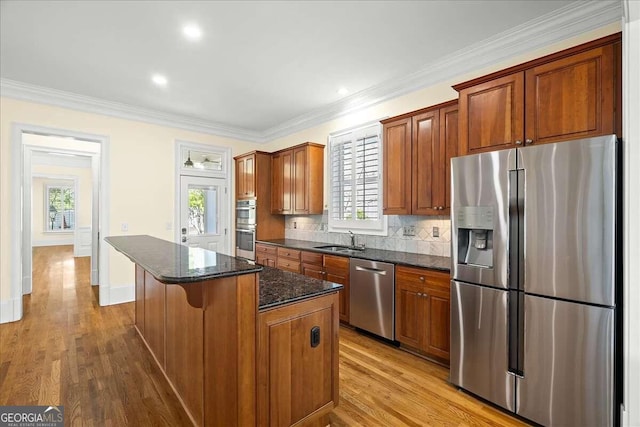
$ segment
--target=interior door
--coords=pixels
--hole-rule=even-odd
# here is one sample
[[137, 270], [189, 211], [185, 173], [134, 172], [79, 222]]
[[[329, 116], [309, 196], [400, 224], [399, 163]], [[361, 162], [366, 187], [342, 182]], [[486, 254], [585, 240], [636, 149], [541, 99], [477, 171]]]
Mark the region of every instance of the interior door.
[[184, 176], [180, 178], [181, 187], [180, 192], [180, 242], [185, 245], [207, 249], [226, 254], [231, 255], [229, 241], [229, 208], [226, 193], [226, 180], [218, 178]]

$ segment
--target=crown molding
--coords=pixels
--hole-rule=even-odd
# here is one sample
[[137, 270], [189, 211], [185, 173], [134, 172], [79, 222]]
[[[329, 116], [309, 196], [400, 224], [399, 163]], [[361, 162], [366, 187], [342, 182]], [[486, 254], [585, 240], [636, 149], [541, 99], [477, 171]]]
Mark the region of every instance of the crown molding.
[[261, 133], [249, 130], [227, 126], [205, 120], [168, 113], [105, 100], [30, 84], [8, 79], [0, 78], [0, 96], [52, 105], [71, 109], [160, 125], [213, 135], [246, 141], [262, 143], [264, 140]]
[[264, 133], [264, 139], [270, 141], [372, 106], [380, 103], [486, 67], [499, 62], [579, 35], [618, 21], [622, 18], [622, 1], [584, 1], [578, 0], [564, 7], [455, 52], [438, 61], [409, 75], [389, 80], [324, 107], [311, 111], [268, 129]]
[[312, 110], [261, 132], [227, 126], [206, 120], [172, 114], [104, 100], [6, 79], [0, 79], [0, 94], [7, 97], [49, 104], [67, 108], [144, 122], [257, 143], [264, 143], [283, 137], [389, 100], [483, 68], [499, 62], [567, 39], [621, 20], [623, 16], [623, 0], [605, 1], [600, 0], [590, 1], [577, 0], [564, 7], [450, 54], [437, 62], [408, 75], [392, 79], [354, 94], [334, 103]]

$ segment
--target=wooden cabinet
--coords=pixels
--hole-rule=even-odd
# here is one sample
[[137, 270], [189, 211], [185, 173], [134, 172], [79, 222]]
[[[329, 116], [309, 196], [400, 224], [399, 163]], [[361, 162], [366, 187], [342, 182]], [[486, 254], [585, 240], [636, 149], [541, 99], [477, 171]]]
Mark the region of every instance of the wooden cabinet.
[[457, 138], [458, 124], [457, 101], [451, 101], [383, 121], [383, 214], [445, 215], [449, 213], [450, 200], [449, 191], [449, 160], [456, 155], [458, 142]]
[[619, 109], [620, 87], [617, 82], [621, 78], [619, 67], [620, 34], [610, 36], [467, 82], [454, 86], [459, 92], [460, 115], [459, 120], [459, 154], [464, 155], [534, 144], [540, 144], [619, 133], [621, 128], [621, 113]]
[[255, 173], [256, 157], [255, 153], [252, 153], [235, 158], [236, 166], [236, 199], [246, 199], [256, 197], [255, 190], [256, 185], [255, 178]]
[[339, 291], [339, 309], [340, 319], [342, 322], [349, 323], [349, 301], [350, 261], [348, 257], [322, 254], [313, 252], [301, 251], [301, 273], [307, 276], [344, 285], [343, 289]]
[[300, 251], [283, 247], [277, 247], [277, 263], [276, 265], [279, 269], [296, 273], [300, 273]]
[[272, 179], [271, 212], [275, 214], [321, 214], [323, 210], [324, 160], [324, 146], [308, 142], [303, 144], [281, 151], [272, 154]]
[[164, 368], [165, 364], [165, 314], [166, 286], [155, 279], [152, 275], [145, 271], [144, 276], [144, 336], [149, 348], [156, 359], [157, 363]]
[[349, 319], [350, 292], [349, 286], [350, 276], [350, 262], [349, 258], [345, 257], [330, 255], [323, 255], [323, 266], [325, 274], [325, 280], [344, 285], [344, 289], [339, 291], [339, 316], [341, 321], [349, 323], [350, 317]]
[[334, 293], [328, 295], [262, 312], [258, 317], [257, 413], [257, 426], [288, 426], [293, 425], [308, 417], [325, 417], [338, 403], [338, 296]]
[[396, 266], [396, 339], [401, 343], [425, 355], [444, 363], [449, 363], [450, 333], [450, 295], [449, 274], [437, 271], [403, 266]]
[[301, 251], [301, 274], [318, 279], [324, 280], [323, 255], [315, 252]]
[[255, 262], [261, 265], [271, 267], [276, 267], [277, 261], [277, 248], [274, 246], [257, 243], [255, 246], [256, 252], [256, 258]]
[[236, 182], [236, 200], [251, 199], [256, 199], [256, 239], [260, 240], [277, 239], [284, 238], [284, 218], [279, 215], [272, 215], [271, 210], [272, 158], [270, 153], [259, 151], [253, 151], [236, 157], [235, 156]]
[[136, 282], [135, 283], [135, 325], [141, 335], [144, 335], [145, 304], [144, 279], [145, 272], [144, 269], [136, 264], [135, 271]]

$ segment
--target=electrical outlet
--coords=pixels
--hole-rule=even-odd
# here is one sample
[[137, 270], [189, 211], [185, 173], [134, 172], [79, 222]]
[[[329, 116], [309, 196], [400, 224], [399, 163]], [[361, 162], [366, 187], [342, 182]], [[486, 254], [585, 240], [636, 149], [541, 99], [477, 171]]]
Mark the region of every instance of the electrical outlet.
[[121, 226], [121, 231], [124, 232], [128, 232], [128, 223], [122, 223]]
[[432, 236], [435, 238], [439, 237], [439, 227], [435, 226], [432, 229]]
[[295, 220], [293, 223], [293, 228], [296, 229], [297, 229], [297, 223]]
[[415, 227], [414, 225], [410, 225], [408, 226], [404, 226], [403, 229], [403, 235], [406, 236], [415, 236], [416, 232], [415, 231]]
[[172, 230], [172, 222], [166, 222], [165, 227], [166, 230]]

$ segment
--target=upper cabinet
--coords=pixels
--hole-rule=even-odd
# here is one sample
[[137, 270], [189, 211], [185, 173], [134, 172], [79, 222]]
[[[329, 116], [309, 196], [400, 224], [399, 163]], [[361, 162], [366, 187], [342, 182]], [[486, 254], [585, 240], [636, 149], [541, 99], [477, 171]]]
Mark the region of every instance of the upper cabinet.
[[233, 158], [236, 160], [236, 199], [247, 199], [256, 197], [255, 189], [256, 185], [255, 179], [256, 177], [255, 171], [256, 159], [256, 153], [251, 153], [249, 154]]
[[616, 34], [483, 77], [453, 87], [459, 91], [459, 155], [471, 154], [527, 145], [548, 143], [617, 133], [620, 137], [621, 122], [619, 78], [620, 35]]
[[259, 151], [254, 151], [234, 157], [235, 163], [235, 189], [236, 201], [244, 199], [256, 199], [256, 239], [260, 240], [284, 238], [284, 217], [271, 214], [271, 195], [272, 193], [270, 184], [272, 179], [272, 160], [271, 153]]
[[445, 215], [449, 213], [449, 168], [450, 158], [456, 155], [458, 143], [458, 112], [457, 101], [451, 101], [383, 121], [383, 211], [384, 215]]
[[321, 214], [323, 209], [324, 161], [324, 145], [308, 142], [297, 146], [276, 152], [272, 154], [272, 177], [271, 212], [275, 214]]

